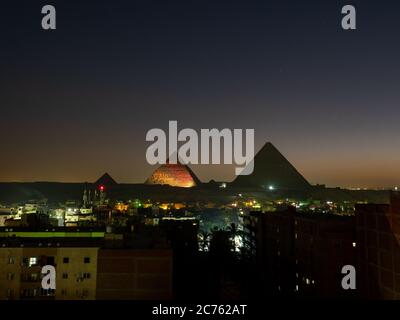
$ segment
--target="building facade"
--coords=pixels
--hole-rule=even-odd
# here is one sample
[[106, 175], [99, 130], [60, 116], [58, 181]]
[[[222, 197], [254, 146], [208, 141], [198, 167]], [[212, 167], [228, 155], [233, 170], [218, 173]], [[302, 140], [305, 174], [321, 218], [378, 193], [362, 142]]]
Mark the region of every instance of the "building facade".
[[357, 296], [357, 292], [350, 290], [344, 290], [341, 285], [341, 281], [344, 276], [341, 272], [343, 265], [357, 265], [355, 222], [353, 218], [330, 215], [312, 214], [298, 214], [294, 208], [290, 207], [286, 210], [274, 212], [251, 212], [244, 220], [244, 241], [258, 274], [256, 281], [260, 284], [257, 291], [263, 295], [276, 296], [311, 298], [320, 297], [351, 298]]
[[[108, 240], [110, 234], [85, 232], [77, 233], [71, 232], [57, 233], [58, 238], [50, 237], [55, 233], [47, 232], [0, 232], [0, 296], [0, 300], [84, 300], [107, 299], [172, 299], [172, 250], [166, 249], [146, 248], [142, 249], [124, 246], [122, 241], [115, 241], [116, 236], [112, 237], [111, 246]], [[42, 288], [42, 268], [45, 264], [55, 266], [56, 274], [56, 290]]]
[[400, 201], [400, 197], [398, 193], [392, 193], [391, 197], [390, 204], [360, 204], [356, 206], [357, 230], [357, 243], [359, 247], [360, 273], [360, 285], [363, 289], [363, 294], [365, 298], [380, 299], [400, 299]]

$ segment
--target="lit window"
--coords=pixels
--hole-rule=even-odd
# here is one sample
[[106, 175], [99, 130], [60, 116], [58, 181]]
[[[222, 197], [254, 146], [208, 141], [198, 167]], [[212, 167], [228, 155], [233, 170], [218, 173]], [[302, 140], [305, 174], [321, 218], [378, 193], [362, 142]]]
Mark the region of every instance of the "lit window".
[[306, 279], [306, 284], [309, 285], [310, 283], [310, 281], [307, 277]]
[[34, 266], [36, 266], [38, 263], [38, 258], [36, 257], [30, 257], [29, 260], [29, 267]]
[[299, 238], [298, 237], [296, 232], [295, 235], [295, 239]]
[[9, 257], [8, 262], [8, 264], [15, 264], [15, 257]]
[[296, 285], [295, 290], [295, 291], [299, 291], [299, 289], [298, 285]]
[[354, 247], [356, 247], [356, 242], [353, 242], [352, 245]]

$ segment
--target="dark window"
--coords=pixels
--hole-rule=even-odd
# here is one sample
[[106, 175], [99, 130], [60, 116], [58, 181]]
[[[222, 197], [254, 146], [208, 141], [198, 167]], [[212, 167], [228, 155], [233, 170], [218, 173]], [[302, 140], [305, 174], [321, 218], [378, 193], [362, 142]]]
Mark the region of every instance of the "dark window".
[[23, 265], [26, 266], [29, 264], [29, 259], [27, 257], [23, 257], [22, 262], [23, 260]]
[[40, 288], [40, 295], [43, 296], [51, 296], [55, 294], [55, 290], [51, 289], [46, 289]]
[[54, 256], [51, 256], [47, 257], [47, 265], [51, 265], [54, 266], [55, 264], [55, 260]]
[[6, 296], [9, 297], [13, 296], [14, 292], [13, 289], [7, 289]]
[[84, 259], [84, 263], [90, 263], [90, 257], [85, 257]]
[[62, 276], [63, 279], [68, 279], [68, 273], [63, 273]]
[[63, 263], [69, 263], [69, 258], [68, 257], [64, 257], [63, 259]]

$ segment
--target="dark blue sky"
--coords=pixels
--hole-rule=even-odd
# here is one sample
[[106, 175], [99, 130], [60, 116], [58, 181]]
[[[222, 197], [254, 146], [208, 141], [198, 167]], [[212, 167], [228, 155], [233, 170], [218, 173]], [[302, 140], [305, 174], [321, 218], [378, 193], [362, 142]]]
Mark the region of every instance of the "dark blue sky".
[[[106, 170], [120, 182], [142, 182], [154, 169], [145, 163], [146, 131], [156, 127], [167, 128], [169, 120], [178, 120], [179, 128], [254, 128], [256, 132], [256, 150], [269, 140], [287, 157], [310, 182], [344, 186], [390, 186], [400, 184], [400, 131], [399, 120], [400, 76], [400, 5], [398, 1], [381, 0], [345, 1], [329, 0], [281, 1], [205, 1], [133, 1], [19, 1], [2, 4], [0, 16], [0, 108], [1, 112], [0, 143], [2, 151], [0, 181], [58, 180], [63, 181], [93, 181]], [[202, 180], [232, 180], [234, 170], [228, 166], [194, 166], [194, 170]], [[354, 4], [357, 10], [357, 31], [343, 31], [340, 25], [341, 7], [346, 4]], [[57, 31], [41, 30], [41, 7], [45, 4], [55, 5], [57, 12]]]

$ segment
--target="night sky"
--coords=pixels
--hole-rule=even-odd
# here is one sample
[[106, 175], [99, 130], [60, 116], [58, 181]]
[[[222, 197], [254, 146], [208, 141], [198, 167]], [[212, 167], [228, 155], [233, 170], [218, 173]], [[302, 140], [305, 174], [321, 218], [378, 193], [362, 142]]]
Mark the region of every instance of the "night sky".
[[[143, 182], [155, 168], [146, 164], [145, 153], [148, 144], [144, 138], [149, 129], [158, 127], [167, 129], [169, 120], [178, 120], [179, 128], [254, 128], [256, 132], [256, 151], [267, 141], [271, 141], [311, 183], [324, 183], [330, 186], [378, 187], [400, 185], [400, 2], [394, 0], [354, 1], [346, 0], [262, 1], [176, 0], [109, 1], [30, 1], [2, 1], [0, 13], [0, 105], [1, 115], [0, 138], [0, 181], [94, 181], [107, 170], [118, 182]], [[235, 172], [231, 166], [191, 166], [201, 180], [232, 180]], [[357, 31], [344, 31], [341, 27], [341, 7], [351, 3], [357, 8]], [[57, 12], [57, 31], [41, 30], [41, 7], [46, 4], [55, 5]]]

